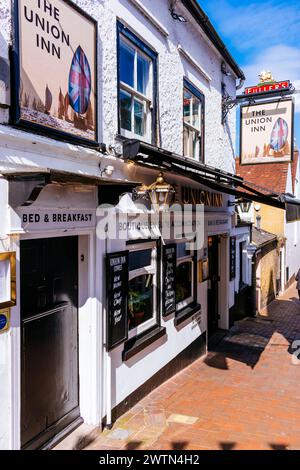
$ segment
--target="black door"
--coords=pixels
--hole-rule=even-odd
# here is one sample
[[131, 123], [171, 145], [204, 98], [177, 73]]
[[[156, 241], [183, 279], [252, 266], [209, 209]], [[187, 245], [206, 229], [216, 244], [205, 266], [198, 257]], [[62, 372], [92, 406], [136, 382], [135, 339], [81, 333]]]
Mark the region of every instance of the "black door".
[[22, 448], [33, 449], [40, 448], [79, 419], [78, 366], [78, 240], [76, 236], [55, 238], [21, 241], [21, 309], [22, 331], [22, 356], [21, 360], [22, 380], [21, 422], [21, 438]]
[[219, 236], [213, 236], [208, 238], [208, 248], [209, 270], [208, 295], [208, 336], [211, 336], [218, 328], [218, 323], [219, 317], [218, 306], [219, 294], [218, 290], [219, 276]]

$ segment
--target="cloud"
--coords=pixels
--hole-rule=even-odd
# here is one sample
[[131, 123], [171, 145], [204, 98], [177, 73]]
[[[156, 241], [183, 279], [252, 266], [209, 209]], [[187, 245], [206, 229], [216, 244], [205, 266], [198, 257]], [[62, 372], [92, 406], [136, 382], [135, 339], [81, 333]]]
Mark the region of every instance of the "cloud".
[[[261, 70], [270, 70], [273, 76], [276, 81], [286, 80], [290, 79], [296, 89], [300, 90], [300, 48], [285, 45], [281, 44], [264, 49], [263, 51], [256, 56], [252, 63], [243, 67], [246, 77], [246, 81], [245, 85], [249, 86], [257, 84], [259, 80], [258, 75]], [[300, 112], [300, 94], [295, 94], [296, 112]]]
[[205, 9], [210, 13], [217, 25], [221, 33], [230, 39], [230, 41], [235, 48], [241, 51], [253, 52], [269, 45], [279, 45], [285, 38], [289, 44], [297, 44], [299, 35], [300, 13], [299, 0], [273, 0], [259, 1], [253, 0], [250, 3], [242, 0], [217, 0], [218, 8], [212, 9], [215, 2], [207, 2]]

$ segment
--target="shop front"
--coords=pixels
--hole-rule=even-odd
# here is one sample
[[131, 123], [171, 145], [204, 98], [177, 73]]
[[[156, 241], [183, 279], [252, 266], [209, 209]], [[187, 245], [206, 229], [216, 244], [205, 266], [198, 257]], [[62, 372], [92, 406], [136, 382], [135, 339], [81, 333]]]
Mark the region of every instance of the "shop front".
[[[107, 296], [105, 311], [106, 330], [105, 347], [105, 396], [103, 410], [103, 421], [107, 426], [154, 388], [207, 351], [207, 333], [212, 334], [216, 329], [229, 329], [229, 243], [232, 216], [228, 206], [229, 196], [196, 184], [186, 178], [177, 177], [166, 172], [163, 176], [170, 187], [175, 188], [173, 200], [167, 210], [156, 212], [147, 200], [128, 193], [122, 196], [117, 206], [101, 212], [98, 222], [97, 235], [101, 237], [99, 230], [116, 217], [115, 239], [109, 237], [105, 243], [105, 269], [104, 290]], [[157, 178], [157, 172], [152, 171], [149, 180]]]

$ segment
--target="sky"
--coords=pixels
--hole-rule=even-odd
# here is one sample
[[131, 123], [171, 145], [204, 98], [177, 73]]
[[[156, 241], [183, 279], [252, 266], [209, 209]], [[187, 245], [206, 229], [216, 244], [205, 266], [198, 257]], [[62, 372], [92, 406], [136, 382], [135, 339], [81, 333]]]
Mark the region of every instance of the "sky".
[[[233, 56], [243, 70], [246, 76], [245, 86], [255, 85], [259, 82], [258, 75], [262, 70], [271, 70], [275, 81], [291, 80], [295, 88], [300, 90], [300, 0], [198, 0], [200, 5], [208, 16]], [[298, 146], [300, 146], [300, 94], [294, 95], [296, 104], [295, 127], [295, 134]]]

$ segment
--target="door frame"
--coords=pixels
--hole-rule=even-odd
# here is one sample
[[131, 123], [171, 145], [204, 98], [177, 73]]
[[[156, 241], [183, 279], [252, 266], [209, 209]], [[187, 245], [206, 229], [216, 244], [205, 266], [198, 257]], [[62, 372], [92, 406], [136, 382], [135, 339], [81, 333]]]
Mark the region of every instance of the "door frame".
[[230, 237], [229, 233], [220, 233], [219, 254], [219, 287], [218, 292], [219, 300], [218, 298], [219, 310], [219, 319], [218, 326], [220, 329], [227, 330], [229, 329], [229, 306], [230, 284], [230, 272], [229, 265], [230, 259], [229, 255], [230, 245]]
[[280, 248], [280, 292], [284, 294], [286, 282], [285, 278], [286, 274], [285, 263], [285, 246], [284, 246]]
[[[216, 236], [220, 236], [220, 242], [218, 248], [219, 252], [218, 256], [219, 260], [219, 273], [218, 300], [218, 308], [220, 317], [218, 323], [218, 328], [225, 330], [229, 330], [229, 310], [230, 288], [229, 264], [230, 260], [229, 251], [230, 235], [230, 231], [220, 232], [216, 232], [210, 231], [206, 234], [206, 238]], [[206, 338], [208, 343], [208, 304], [207, 307], [207, 326], [206, 330], [207, 338]]]
[[[12, 329], [11, 354], [11, 389], [12, 411], [11, 434], [11, 449], [16, 450], [21, 449], [21, 320], [20, 297], [20, 241], [33, 239], [48, 238], [54, 238], [64, 236], [78, 236], [78, 297], [82, 294], [82, 284], [79, 279], [83, 268], [88, 274], [86, 290], [87, 302], [83, 305], [78, 304], [79, 384], [79, 403], [80, 413], [84, 421], [94, 425], [101, 425], [102, 395], [102, 372], [103, 352], [102, 337], [103, 331], [101, 317], [102, 305], [99, 301], [101, 272], [97, 267], [101, 260], [97, 257], [95, 229], [81, 230], [75, 229], [64, 231], [54, 231], [20, 234], [19, 239], [16, 243], [17, 259], [17, 305], [14, 311], [15, 323]], [[83, 238], [87, 236], [87, 265], [83, 267], [81, 259], [81, 246]], [[87, 359], [90, 366], [87, 369]]]
[[[218, 272], [216, 274], [218, 279], [216, 282], [217, 297], [215, 306], [217, 310], [216, 314], [219, 318], [220, 312], [220, 301], [219, 303], [220, 295], [220, 246], [219, 235], [217, 234], [207, 235], [207, 245], [208, 243], [208, 239], [211, 238], [215, 241], [212, 242], [216, 244], [215, 249], [216, 250], [218, 259], [217, 260], [217, 268]], [[209, 302], [209, 291], [212, 289], [207, 288], [207, 333], [208, 337], [209, 337], [215, 333], [219, 327], [219, 319], [217, 319], [216, 324], [216, 329], [211, 332], [208, 330], [210, 330], [209, 326], [210, 322], [209, 320], [210, 316], [210, 310], [209, 312], [210, 307]], [[209, 273], [209, 282], [211, 286], [211, 282], [212, 284], [211, 277], [212, 273], [210, 271]], [[210, 258], [209, 248], [208, 246], [208, 257], [209, 263], [210, 263], [209, 256]], [[209, 272], [210, 270], [210, 264], [209, 265]]]

